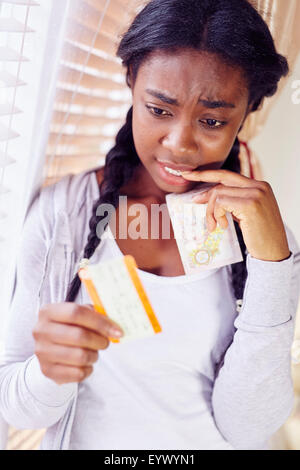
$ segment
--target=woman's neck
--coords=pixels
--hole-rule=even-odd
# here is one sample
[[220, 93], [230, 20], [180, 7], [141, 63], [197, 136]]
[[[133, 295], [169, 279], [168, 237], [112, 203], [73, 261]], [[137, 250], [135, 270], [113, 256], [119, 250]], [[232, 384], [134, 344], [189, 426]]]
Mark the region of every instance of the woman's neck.
[[165, 197], [167, 193], [163, 191], [158, 187], [154, 181], [151, 176], [145, 168], [141, 162], [136, 168], [132, 177], [128, 183], [122, 187], [120, 191], [120, 195], [125, 195], [133, 199], [146, 199], [150, 198], [155, 200], [157, 203], [162, 204], [166, 202]]

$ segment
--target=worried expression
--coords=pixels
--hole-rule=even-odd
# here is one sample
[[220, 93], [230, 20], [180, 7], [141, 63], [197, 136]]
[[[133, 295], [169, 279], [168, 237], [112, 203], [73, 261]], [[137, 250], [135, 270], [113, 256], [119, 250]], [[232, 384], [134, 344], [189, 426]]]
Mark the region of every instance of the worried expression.
[[133, 111], [133, 136], [136, 150], [143, 166], [144, 178], [148, 179], [148, 183], [163, 193], [175, 192], [181, 193], [192, 189], [195, 183], [185, 180], [180, 175], [180, 171], [189, 170], [220, 169], [228, 156], [237, 135], [240, 130], [249, 111], [248, 100], [249, 95], [246, 80], [241, 69], [227, 64], [215, 55], [190, 49], [181, 49], [177, 52], [157, 51], [150, 54], [140, 67], [135, 81], [132, 85]]

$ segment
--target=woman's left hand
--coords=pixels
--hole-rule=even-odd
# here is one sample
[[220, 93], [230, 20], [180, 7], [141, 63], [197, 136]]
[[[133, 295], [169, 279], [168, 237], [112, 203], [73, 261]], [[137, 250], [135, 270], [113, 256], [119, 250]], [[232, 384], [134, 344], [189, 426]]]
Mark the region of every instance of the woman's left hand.
[[194, 197], [193, 201], [197, 203], [208, 204], [206, 216], [208, 229], [212, 231], [216, 228], [217, 221], [222, 228], [226, 228], [228, 224], [225, 212], [230, 212], [235, 220], [239, 223], [248, 252], [255, 258], [267, 261], [280, 261], [290, 257], [290, 252], [284, 226], [278, 205], [271, 187], [267, 182], [255, 180], [228, 170], [207, 170], [203, 171], [182, 172], [182, 176], [190, 181], [217, 183], [214, 187]]

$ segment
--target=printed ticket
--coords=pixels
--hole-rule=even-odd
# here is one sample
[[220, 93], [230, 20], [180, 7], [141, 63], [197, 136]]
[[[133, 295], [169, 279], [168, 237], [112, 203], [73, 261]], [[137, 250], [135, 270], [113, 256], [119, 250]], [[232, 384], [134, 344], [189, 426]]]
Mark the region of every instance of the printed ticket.
[[79, 275], [87, 290], [96, 310], [100, 313], [106, 315], [118, 324], [124, 330], [124, 336], [119, 339], [114, 338], [110, 338], [111, 341], [117, 343], [137, 338], [152, 336], [157, 333], [161, 332], [161, 327], [157, 319], [137, 272], [137, 266], [134, 258], [127, 254], [126, 256], [114, 258], [111, 260], [88, 266], [79, 270]]

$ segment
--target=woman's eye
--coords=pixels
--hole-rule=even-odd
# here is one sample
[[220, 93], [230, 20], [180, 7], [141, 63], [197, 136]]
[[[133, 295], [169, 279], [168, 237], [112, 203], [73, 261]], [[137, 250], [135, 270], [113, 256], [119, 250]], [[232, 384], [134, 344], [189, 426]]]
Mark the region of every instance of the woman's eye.
[[215, 120], [217, 119], [206, 119], [201, 121], [202, 122], [208, 126], [208, 127], [212, 128], [216, 128], [223, 127], [226, 123], [226, 122]]
[[[146, 106], [146, 107], [150, 112], [152, 114], [159, 117], [162, 116], [170, 114], [166, 112], [166, 111], [159, 108], [147, 105]], [[163, 114], [163, 113], [167, 113], [168, 114]]]
[[[207, 128], [212, 129], [216, 129], [222, 127], [227, 123], [225, 122], [214, 119], [206, 119], [204, 120], [200, 120]], [[146, 107], [152, 115], [156, 116], [157, 117], [170, 116], [170, 113], [160, 108], [148, 105], [146, 105]]]

